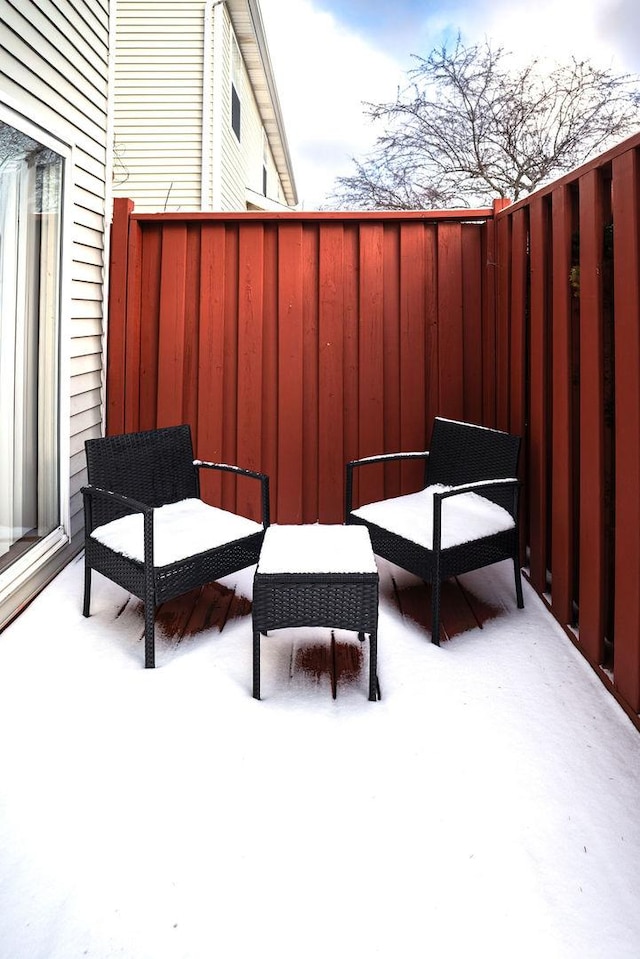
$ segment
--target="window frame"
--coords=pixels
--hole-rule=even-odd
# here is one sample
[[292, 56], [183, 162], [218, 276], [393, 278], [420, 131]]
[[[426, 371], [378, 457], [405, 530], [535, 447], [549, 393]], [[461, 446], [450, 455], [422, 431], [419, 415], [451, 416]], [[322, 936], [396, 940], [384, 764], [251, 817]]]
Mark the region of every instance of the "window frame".
[[0, 106], [0, 120], [58, 154], [63, 160], [60, 195], [60, 226], [58, 268], [58, 309], [55, 335], [57, 343], [56, 395], [57, 417], [55, 436], [58, 459], [57, 491], [58, 507], [58, 525], [31, 546], [0, 573], [0, 607], [50, 560], [70, 542], [70, 432], [67, 425], [70, 421], [71, 404], [70, 377], [70, 335], [72, 260], [73, 191], [75, 164], [74, 147], [61, 130], [51, 129], [38, 123], [39, 111], [35, 109], [33, 117], [26, 117], [11, 97], [3, 96]]
[[231, 35], [231, 114], [230, 119], [231, 127], [239, 143], [241, 142], [242, 113], [242, 105], [240, 94], [240, 90], [242, 79], [242, 66], [243, 64], [241, 52], [234, 32], [232, 30]]

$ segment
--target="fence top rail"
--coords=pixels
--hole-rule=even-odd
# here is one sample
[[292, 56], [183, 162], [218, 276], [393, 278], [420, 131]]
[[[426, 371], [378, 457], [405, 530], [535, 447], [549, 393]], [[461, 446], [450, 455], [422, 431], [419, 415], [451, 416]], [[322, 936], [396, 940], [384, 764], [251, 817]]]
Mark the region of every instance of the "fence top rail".
[[354, 221], [436, 221], [449, 220], [461, 222], [480, 222], [492, 219], [495, 213], [492, 208], [476, 209], [429, 210], [413, 211], [345, 211], [298, 211], [276, 212], [270, 211], [186, 212], [137, 213], [132, 211], [131, 218], [141, 222], [196, 222], [231, 221], [235, 222], [260, 221]]
[[534, 200], [547, 196], [557, 189], [574, 183], [587, 173], [595, 169], [606, 167], [617, 157], [629, 151], [640, 148], [640, 131], [614, 146], [607, 151], [595, 157], [561, 177], [550, 182], [532, 193], [497, 212], [498, 219], [505, 215], [511, 215], [518, 210], [527, 206]]

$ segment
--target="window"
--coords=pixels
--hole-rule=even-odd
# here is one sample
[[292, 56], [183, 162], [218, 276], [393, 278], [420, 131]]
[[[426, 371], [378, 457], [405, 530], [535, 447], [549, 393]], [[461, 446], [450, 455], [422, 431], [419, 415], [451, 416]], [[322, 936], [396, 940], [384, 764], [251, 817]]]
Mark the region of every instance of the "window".
[[60, 525], [59, 458], [59, 336], [60, 258], [63, 158], [50, 148], [0, 120], [0, 573]]
[[239, 92], [241, 88], [242, 70], [242, 61], [240, 51], [234, 36], [232, 39], [232, 74], [231, 97], [231, 126], [239, 142], [241, 138], [241, 104]]

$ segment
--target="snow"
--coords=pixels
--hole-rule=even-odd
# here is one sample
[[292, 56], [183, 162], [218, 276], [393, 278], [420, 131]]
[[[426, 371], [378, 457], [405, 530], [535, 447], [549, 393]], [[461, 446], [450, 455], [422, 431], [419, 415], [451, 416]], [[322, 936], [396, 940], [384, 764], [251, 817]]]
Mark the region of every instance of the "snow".
[[[387, 530], [414, 542], [431, 550], [433, 542], [433, 494], [448, 492], [453, 487], [435, 484], [417, 492], [368, 504], [354, 510], [354, 514]], [[477, 493], [468, 492], [442, 499], [441, 547], [445, 549], [515, 527], [514, 520], [508, 511]], [[482, 482], [473, 485], [488, 485]]]
[[[291, 639], [305, 641], [306, 633], [275, 633], [262, 640], [262, 702], [251, 698], [251, 617], [176, 642], [158, 635], [156, 670], [142, 669], [142, 620], [122, 590], [95, 574], [91, 618], [81, 616], [82, 560], [70, 564], [0, 637], [0, 959], [206, 959], [272, 955], [282, 959], [350, 956], [528, 959], [636, 959], [640, 953], [640, 815], [640, 735], [525, 582], [525, 610], [517, 611], [509, 562], [463, 577], [466, 587], [501, 609], [497, 618], [436, 648], [421, 628], [400, 616], [389, 597], [391, 571], [401, 584], [413, 578], [382, 562], [378, 661], [382, 699], [374, 704], [366, 699], [366, 667], [355, 683], [341, 686], [334, 701], [326, 687], [289, 670]], [[225, 581], [250, 596], [253, 568]]]
[[283, 525], [272, 525], [266, 531], [257, 571], [262, 574], [273, 574], [285, 572], [298, 573], [375, 573], [377, 569], [368, 531], [363, 527], [323, 524], [305, 526]]
[[[154, 509], [154, 565], [160, 567], [176, 562], [200, 552], [216, 548], [232, 540], [253, 535], [263, 529], [261, 525], [244, 517], [206, 504], [194, 497]], [[104, 545], [128, 557], [140, 562], [144, 562], [144, 521], [141, 512], [127, 515], [94, 529], [92, 536]]]

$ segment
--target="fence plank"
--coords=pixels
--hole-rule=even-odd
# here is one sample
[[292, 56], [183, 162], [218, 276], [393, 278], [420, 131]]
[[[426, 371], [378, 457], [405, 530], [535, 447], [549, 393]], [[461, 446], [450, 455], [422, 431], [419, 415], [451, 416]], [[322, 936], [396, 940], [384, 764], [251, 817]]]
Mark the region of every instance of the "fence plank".
[[593, 169], [580, 179], [580, 267], [579, 280], [580, 310], [580, 510], [579, 533], [580, 570], [579, 593], [579, 641], [584, 653], [594, 666], [603, 661], [604, 637], [604, 402], [603, 310], [602, 259], [604, 231], [602, 185], [599, 170]]
[[352, 223], [346, 223], [343, 233], [343, 272], [344, 280], [343, 321], [342, 325], [343, 337], [343, 443], [341, 469], [333, 477], [332, 481], [336, 486], [335, 494], [340, 503], [341, 518], [344, 514], [344, 464], [351, 456], [351, 451], [358, 449], [361, 426], [359, 415], [360, 399], [359, 341], [360, 305], [360, 238], [359, 225]]
[[482, 331], [483, 277], [481, 239], [482, 233], [476, 224], [465, 224], [462, 228], [462, 284], [463, 350], [463, 416], [466, 421], [482, 422], [482, 356], [483, 352]]
[[191, 224], [187, 230], [187, 255], [185, 269], [185, 314], [183, 354], [184, 362], [184, 377], [182, 403], [182, 420], [190, 425], [197, 436], [199, 404], [198, 406], [198, 355], [200, 306], [201, 233], [199, 224]]
[[134, 206], [132, 201], [119, 198], [114, 200], [111, 233], [109, 275], [109, 331], [107, 355], [110, 387], [106, 400], [106, 429], [108, 434], [119, 434], [124, 432], [125, 415], [126, 367], [126, 334], [128, 319], [127, 279], [130, 266], [129, 235], [130, 225], [130, 216]]
[[[209, 223], [202, 225], [201, 246], [200, 298], [199, 307], [200, 316], [198, 358], [198, 420], [197, 439], [195, 443], [196, 455], [217, 462], [223, 461], [223, 421], [225, 364], [224, 347], [224, 326], [226, 230], [223, 224]], [[222, 505], [222, 475], [216, 471], [206, 470], [201, 472], [202, 496], [213, 505]]]
[[304, 365], [303, 408], [304, 429], [303, 434], [303, 500], [304, 522], [317, 522], [319, 515], [319, 499], [318, 484], [319, 462], [319, 356], [318, 352], [319, 340], [319, 302], [318, 271], [320, 240], [320, 232], [317, 224], [305, 226], [303, 233], [303, 342]]
[[186, 226], [178, 222], [170, 222], [164, 226], [161, 258], [162, 268], [160, 282], [159, 337], [157, 408], [157, 426], [175, 425], [184, 422], [182, 406], [185, 378], [184, 348], [185, 344], [187, 233]]
[[438, 248], [437, 252], [438, 272], [438, 340], [440, 376], [439, 413], [458, 420], [464, 418], [464, 347], [463, 324], [462, 249], [461, 224], [445, 222], [438, 225]]
[[424, 301], [426, 361], [425, 365], [426, 385], [425, 450], [429, 445], [434, 417], [440, 412], [440, 374], [438, 284], [438, 229], [436, 224], [425, 224], [424, 237]]
[[547, 490], [549, 433], [548, 406], [548, 287], [549, 283], [547, 251], [551, 238], [547, 203], [540, 196], [531, 201], [530, 212], [530, 297], [528, 469], [526, 475], [528, 490], [530, 565], [531, 584], [542, 594], [547, 589]]
[[280, 523], [302, 523], [304, 514], [303, 503], [304, 367], [304, 301], [303, 234], [302, 223], [282, 224], [279, 232], [278, 291], [278, 458], [277, 513]]
[[[263, 362], [264, 237], [264, 226], [258, 222], [251, 222], [240, 232], [238, 250], [238, 324], [237, 363], [237, 464], [243, 467], [256, 470], [261, 470]], [[241, 514], [253, 519], [260, 518], [259, 492], [253, 488], [255, 484], [242, 484], [237, 491], [237, 509]]]
[[497, 424], [496, 401], [497, 380], [496, 363], [496, 332], [497, 298], [496, 282], [497, 278], [497, 226], [494, 218], [486, 223], [482, 238], [482, 264], [484, 268], [483, 281], [482, 338], [482, 398], [483, 424], [494, 428]]
[[[383, 269], [384, 295], [383, 307], [384, 311], [383, 345], [384, 351], [383, 365], [384, 375], [383, 385], [384, 401], [384, 444], [379, 452], [396, 452], [402, 450], [401, 407], [400, 286], [400, 230], [398, 224], [386, 224], [384, 230], [384, 265]], [[385, 496], [398, 496], [401, 492], [401, 475], [399, 463], [387, 465], [384, 470], [385, 482]], [[366, 416], [365, 411], [361, 410], [361, 417]]]
[[509, 253], [511, 242], [512, 217], [505, 217], [496, 222], [496, 305], [495, 338], [496, 360], [496, 427], [508, 431], [510, 420], [509, 410], [510, 392], [510, 325], [509, 310], [510, 304], [511, 262]]
[[344, 467], [344, 434], [343, 413], [344, 391], [344, 346], [342, 329], [344, 305], [344, 238], [342, 224], [328, 223], [322, 226], [320, 234], [319, 265], [319, 311], [318, 324], [319, 346], [319, 376], [318, 391], [319, 425], [318, 499], [320, 522], [339, 523], [343, 517], [341, 484], [337, 486], [335, 478], [342, 475]]
[[[277, 502], [281, 475], [279, 469], [279, 353], [279, 286], [278, 277], [280, 256], [279, 243], [279, 228], [277, 224], [265, 224], [264, 235], [264, 254], [263, 267], [264, 273], [262, 318], [263, 322], [262, 420], [261, 433], [260, 469], [268, 475], [274, 487], [272, 496], [277, 510]], [[291, 503], [293, 522], [301, 522], [301, 493], [297, 507], [295, 494]], [[295, 471], [295, 457], [292, 463]], [[302, 475], [298, 474], [299, 481]]]
[[614, 236], [615, 372], [615, 589], [614, 684], [634, 712], [640, 711], [640, 500], [638, 493], [640, 486], [640, 279], [638, 269], [640, 258], [638, 215], [640, 204], [637, 149], [632, 149], [615, 158], [612, 165], [613, 175], [612, 191]]
[[[528, 232], [527, 213], [526, 208], [515, 211], [512, 220], [511, 261], [510, 317], [510, 372], [509, 428], [512, 432], [522, 436], [525, 429], [525, 349], [527, 313]], [[522, 450], [525, 457], [527, 451]]]
[[572, 598], [573, 547], [572, 464], [571, 382], [572, 347], [571, 340], [570, 284], [572, 230], [571, 213], [571, 199], [568, 186], [553, 192], [552, 206], [553, 256], [552, 293], [553, 298], [552, 319], [552, 402], [553, 406], [552, 429], [552, 605], [554, 613], [560, 622], [568, 624], [573, 623]]
[[158, 365], [159, 341], [160, 287], [162, 236], [162, 227], [145, 229], [142, 238], [142, 254], [140, 310], [140, 363], [139, 386], [139, 416], [138, 429], [153, 429], [157, 422]]
[[[400, 425], [402, 450], [415, 450], [424, 449], [426, 444], [425, 333], [425, 295], [422, 273], [424, 261], [424, 229], [421, 223], [403, 223], [400, 228], [400, 293], [399, 310], [400, 332]], [[422, 471], [416, 463], [404, 463], [401, 468], [401, 482], [403, 491], [418, 489], [422, 478]]]
[[[381, 223], [367, 224], [360, 226], [360, 288], [359, 383], [359, 410], [366, 411], [366, 415], [358, 417], [360, 427], [358, 448], [349, 452], [349, 457], [373, 455], [382, 452], [384, 447], [384, 318], [383, 227]], [[384, 498], [384, 470], [382, 466], [372, 466], [362, 470], [362, 475], [359, 479], [358, 502], [370, 502]]]

